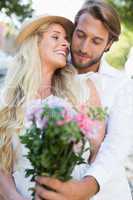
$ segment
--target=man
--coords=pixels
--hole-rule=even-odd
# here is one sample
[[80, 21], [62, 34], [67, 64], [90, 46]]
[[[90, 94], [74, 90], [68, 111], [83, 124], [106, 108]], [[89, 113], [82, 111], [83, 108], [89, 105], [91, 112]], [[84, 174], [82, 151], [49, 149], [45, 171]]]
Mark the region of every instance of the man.
[[[124, 178], [123, 163], [125, 158], [131, 145], [130, 144], [133, 127], [131, 119], [133, 118], [133, 87], [131, 87], [130, 83], [121, 89], [122, 85], [127, 81], [124, 75], [104, 62], [103, 58], [103, 54], [109, 50], [114, 41], [118, 40], [121, 31], [119, 18], [115, 10], [111, 6], [104, 2], [100, 1], [96, 1], [87, 1], [86, 2], [76, 16], [75, 21], [75, 30], [73, 36], [71, 49], [72, 53], [72, 61], [78, 70], [82, 77], [88, 77], [95, 81], [98, 90], [99, 90], [102, 100], [103, 106], [108, 106], [109, 112], [109, 116], [107, 130], [107, 134], [94, 162], [86, 171], [84, 174], [85, 178], [80, 181], [70, 181], [63, 183], [55, 179], [40, 177], [37, 180], [38, 183], [52, 188], [57, 192], [45, 190], [38, 184], [36, 191], [36, 200], [40, 197], [50, 200], [86, 200], [90, 198], [97, 200], [132, 200], [131, 196], [127, 182], [128, 181]], [[99, 73], [89, 73], [93, 71]]]

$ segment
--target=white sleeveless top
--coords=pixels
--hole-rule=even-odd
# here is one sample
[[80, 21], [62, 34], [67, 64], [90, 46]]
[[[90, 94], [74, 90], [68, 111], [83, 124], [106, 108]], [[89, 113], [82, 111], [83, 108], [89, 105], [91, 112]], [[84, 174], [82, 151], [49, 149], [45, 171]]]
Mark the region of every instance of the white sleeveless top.
[[[30, 178], [25, 178], [25, 169], [30, 168], [31, 166], [30, 162], [22, 155], [27, 155], [27, 149], [23, 146], [25, 145], [20, 144], [19, 140], [16, 135], [13, 138], [13, 145], [14, 149], [17, 149], [18, 153], [18, 158], [16, 162], [15, 164], [14, 162], [14, 168], [13, 175], [16, 186], [17, 189], [20, 194], [22, 194], [22, 196], [28, 199], [31, 199], [31, 193], [28, 189], [31, 187], [34, 187], [34, 183], [30, 181]], [[77, 86], [78, 90], [74, 90], [75, 94], [73, 95], [77, 96], [78, 102], [78, 103], [82, 103], [82, 104], [89, 100], [89, 89], [87, 85], [87, 83], [85, 79], [79, 78], [79, 76], [75, 76], [75, 82]], [[83, 174], [85, 165], [79, 165], [81, 166], [76, 166], [75, 169], [72, 174], [73, 178], [78, 180], [82, 178], [82, 174]], [[89, 158], [90, 152], [88, 151], [89, 152], [85, 152], [83, 156], [86, 160]], [[89, 143], [87, 141], [86, 143], [86, 147], [89, 147]], [[78, 168], [82, 168], [82, 170], [79, 170], [78, 169]], [[51, 98], [52, 94], [50, 97]], [[47, 98], [49, 98], [48, 96]], [[82, 173], [80, 172], [82, 171]], [[73, 84], [72, 85], [73, 87]]]

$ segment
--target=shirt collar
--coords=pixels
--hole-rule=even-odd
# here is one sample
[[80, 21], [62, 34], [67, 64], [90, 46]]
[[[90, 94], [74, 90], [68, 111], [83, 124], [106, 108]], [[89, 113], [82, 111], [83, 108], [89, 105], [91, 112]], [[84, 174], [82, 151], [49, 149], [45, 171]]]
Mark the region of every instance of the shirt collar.
[[115, 68], [108, 64], [108, 61], [107, 63], [106, 59], [104, 55], [103, 58], [101, 60], [99, 69], [98, 73], [102, 75], [104, 75], [112, 77], [120, 77], [122, 75], [123, 76], [124, 75], [121, 70], [119, 70]]

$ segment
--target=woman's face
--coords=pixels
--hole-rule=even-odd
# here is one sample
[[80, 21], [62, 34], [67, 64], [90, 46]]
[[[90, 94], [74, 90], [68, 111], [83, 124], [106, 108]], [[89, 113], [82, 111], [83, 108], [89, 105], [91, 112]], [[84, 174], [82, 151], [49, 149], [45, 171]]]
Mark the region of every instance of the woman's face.
[[39, 51], [42, 65], [48, 67], [48, 69], [55, 70], [59, 68], [61, 68], [65, 66], [69, 49], [69, 41], [68, 43], [66, 32], [63, 27], [59, 24], [54, 24], [50, 25], [47, 31], [43, 33], [41, 40], [39, 42]]

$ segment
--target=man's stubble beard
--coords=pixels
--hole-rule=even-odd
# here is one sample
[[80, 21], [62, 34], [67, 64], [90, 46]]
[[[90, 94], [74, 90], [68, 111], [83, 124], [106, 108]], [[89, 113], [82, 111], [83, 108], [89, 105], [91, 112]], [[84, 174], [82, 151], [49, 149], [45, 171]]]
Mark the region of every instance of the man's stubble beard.
[[87, 68], [91, 68], [92, 66], [97, 64], [101, 62], [100, 61], [104, 53], [103, 51], [102, 54], [98, 57], [86, 63], [76, 63], [74, 58], [71, 53], [72, 63], [76, 68], [81, 68], [79, 69], [85, 68], [83, 69]]

